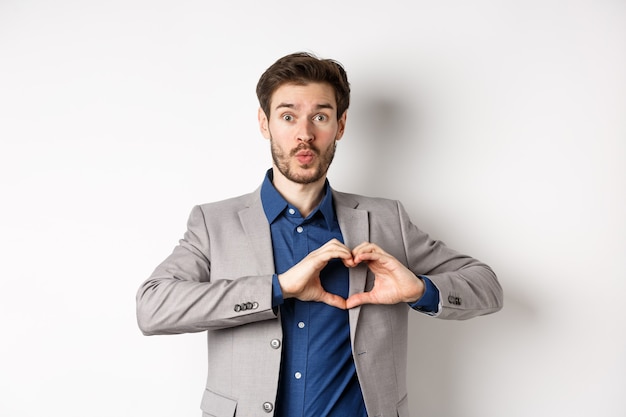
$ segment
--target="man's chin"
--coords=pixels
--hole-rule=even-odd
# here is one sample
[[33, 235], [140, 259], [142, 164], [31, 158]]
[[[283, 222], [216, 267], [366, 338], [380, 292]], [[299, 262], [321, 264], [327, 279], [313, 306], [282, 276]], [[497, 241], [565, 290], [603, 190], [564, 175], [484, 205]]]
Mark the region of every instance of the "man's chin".
[[301, 184], [308, 184], [316, 182], [322, 178], [323, 174], [317, 169], [313, 167], [306, 168], [308, 167], [301, 166], [299, 169], [292, 171], [288, 177], [292, 181]]

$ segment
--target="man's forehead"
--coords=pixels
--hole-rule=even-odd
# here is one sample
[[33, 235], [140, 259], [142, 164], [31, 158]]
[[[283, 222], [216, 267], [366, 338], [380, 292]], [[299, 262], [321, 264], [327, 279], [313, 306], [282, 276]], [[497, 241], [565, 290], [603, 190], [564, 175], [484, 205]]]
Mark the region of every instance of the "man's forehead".
[[336, 101], [334, 89], [330, 84], [324, 83], [308, 83], [304, 84], [286, 83], [278, 87], [272, 94], [271, 107], [275, 109], [283, 107], [296, 108], [302, 105], [311, 105], [317, 108], [325, 108], [336, 109]]

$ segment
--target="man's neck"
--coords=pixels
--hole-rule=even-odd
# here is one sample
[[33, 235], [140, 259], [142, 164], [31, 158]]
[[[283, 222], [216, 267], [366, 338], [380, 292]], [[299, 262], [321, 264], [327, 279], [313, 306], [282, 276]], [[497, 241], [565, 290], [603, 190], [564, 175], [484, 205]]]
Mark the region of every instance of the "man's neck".
[[307, 217], [319, 204], [324, 196], [325, 177], [313, 183], [305, 184], [300, 184], [289, 180], [274, 169], [273, 184], [276, 189], [288, 203], [297, 208], [303, 217]]

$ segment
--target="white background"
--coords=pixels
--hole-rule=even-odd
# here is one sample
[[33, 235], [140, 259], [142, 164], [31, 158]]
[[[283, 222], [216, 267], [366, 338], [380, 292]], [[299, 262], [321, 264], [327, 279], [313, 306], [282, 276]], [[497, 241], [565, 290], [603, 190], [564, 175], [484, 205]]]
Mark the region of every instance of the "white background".
[[401, 199], [417, 225], [451, 246], [487, 262], [495, 269], [505, 290], [505, 309], [494, 315], [457, 323], [412, 315], [410, 374], [411, 408], [415, 417], [622, 416], [626, 407], [626, 316], [623, 305], [626, 289], [626, 3], [617, 0], [555, 1], [317, 1], [70, 1], [0, 0], [0, 330], [0, 415], [10, 417], [45, 415], [72, 417], [198, 416], [206, 369], [204, 334], [142, 337], [135, 322], [135, 291], [182, 236], [191, 206], [248, 192], [257, 187], [270, 163], [268, 144], [257, 130], [255, 85], [262, 71], [281, 56], [301, 49], [339, 60], [346, 66], [353, 90], [347, 130], [328, 178], [340, 190]]

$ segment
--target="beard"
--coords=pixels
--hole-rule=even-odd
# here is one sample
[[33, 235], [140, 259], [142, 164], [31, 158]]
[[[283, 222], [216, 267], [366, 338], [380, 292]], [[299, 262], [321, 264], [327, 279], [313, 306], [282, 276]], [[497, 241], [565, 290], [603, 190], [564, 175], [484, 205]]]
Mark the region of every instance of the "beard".
[[[308, 184], [313, 183], [321, 179], [326, 175], [334, 157], [336, 149], [336, 140], [327, 148], [323, 151], [311, 144], [302, 143], [290, 151], [288, 156], [274, 141], [270, 136], [271, 152], [273, 161], [279, 172], [289, 180], [299, 184]], [[295, 155], [302, 150], [313, 152], [316, 156], [313, 163], [295, 166], [292, 167], [292, 162], [295, 161]]]

